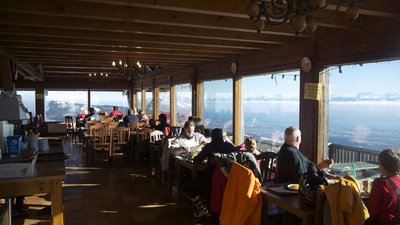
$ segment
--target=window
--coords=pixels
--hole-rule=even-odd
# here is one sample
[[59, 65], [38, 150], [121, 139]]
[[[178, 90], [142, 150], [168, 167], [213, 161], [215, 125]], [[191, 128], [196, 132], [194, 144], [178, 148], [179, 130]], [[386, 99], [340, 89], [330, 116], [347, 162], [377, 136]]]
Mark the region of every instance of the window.
[[147, 90], [146, 88], [146, 96], [145, 94], [146, 100], [145, 98], [146, 102], [146, 114], [149, 118], [153, 118], [153, 94], [152, 89], [148, 88]]
[[88, 93], [86, 90], [67, 91], [63, 90], [45, 90], [44, 102], [45, 104], [45, 113], [44, 117], [46, 122], [59, 122], [64, 121], [64, 117], [68, 115], [74, 117], [79, 114], [85, 112], [87, 113], [88, 97], [87, 99]]
[[169, 119], [170, 115], [169, 117], [170, 109], [170, 93], [169, 88], [160, 88], [159, 99], [159, 109], [160, 113], [162, 113], [166, 114]]
[[192, 88], [191, 84], [179, 84], [181, 85], [176, 85], [175, 91], [176, 95], [175, 97], [176, 105], [176, 125], [179, 126], [183, 126], [186, 121], [187, 121], [188, 117], [192, 115]]
[[105, 112], [108, 116], [113, 110], [113, 106], [117, 106], [122, 113], [127, 114], [128, 108], [129, 110], [128, 92], [124, 90], [120, 90], [118, 91], [91, 91], [90, 98], [91, 107], [95, 107], [96, 111]]
[[135, 107], [139, 110], [141, 110], [142, 106], [141, 105], [142, 101], [141, 100], [141, 91], [137, 91], [136, 94], [137, 105], [132, 107]]
[[243, 102], [242, 106], [244, 121], [244, 135], [255, 137], [259, 140], [270, 141], [273, 143], [283, 143], [283, 134], [286, 127], [293, 126], [299, 126], [299, 95], [300, 91], [299, 78], [299, 72], [286, 72], [288, 73], [262, 75], [251, 77], [242, 78], [242, 98]]
[[400, 123], [400, 91], [398, 87], [399, 78], [397, 73], [400, 69], [400, 61], [391, 61], [387, 62], [373, 63], [358, 65], [360, 64], [339, 67], [332, 67], [328, 70], [330, 74], [329, 81], [329, 142], [331, 143], [363, 148], [373, 150], [382, 150], [390, 147], [395, 148], [399, 148], [398, 135], [398, 126]]
[[232, 133], [233, 102], [233, 96], [232, 92], [233, 90], [232, 79], [225, 80], [209, 81], [204, 82], [204, 126], [209, 129], [216, 128], [224, 128], [228, 133]]
[[33, 118], [36, 114], [36, 105], [35, 90], [17, 90], [17, 94], [20, 95], [21, 95], [22, 101], [22, 102], [24, 105], [28, 110], [28, 111], [32, 112]]

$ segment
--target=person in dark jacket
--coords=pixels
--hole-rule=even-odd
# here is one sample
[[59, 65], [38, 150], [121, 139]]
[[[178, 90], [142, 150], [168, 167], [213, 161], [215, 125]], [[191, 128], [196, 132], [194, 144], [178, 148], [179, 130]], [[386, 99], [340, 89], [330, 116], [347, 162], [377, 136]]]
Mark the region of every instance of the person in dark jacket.
[[219, 153], [226, 154], [234, 152], [236, 149], [234, 145], [232, 145], [232, 143], [225, 141], [224, 134], [225, 133], [223, 129], [217, 128], [212, 130], [211, 135], [211, 142], [205, 145], [204, 147], [199, 154], [195, 157], [194, 158], [194, 163], [200, 163], [206, 159], [210, 160], [213, 154], [214, 153]]
[[129, 124], [130, 123], [136, 123], [140, 122], [140, 119], [135, 110], [130, 108], [129, 110], [128, 108], [128, 114], [123, 117], [123, 121], [126, 127], [127, 126], [128, 128]]
[[169, 137], [170, 135], [170, 130], [171, 132], [170, 126], [167, 121], [167, 117], [166, 114], [160, 114], [158, 118], [159, 118], [159, 124], [155, 126], [155, 129], [163, 132], [165, 136], [165, 137]]
[[327, 159], [323, 161], [317, 165], [313, 162], [308, 159], [300, 152], [299, 148], [301, 141], [301, 131], [296, 127], [292, 126], [285, 129], [285, 142], [278, 153], [277, 160], [277, 183], [298, 183], [301, 176], [308, 171], [308, 167], [310, 167], [314, 170], [330, 167], [333, 163], [333, 159]]

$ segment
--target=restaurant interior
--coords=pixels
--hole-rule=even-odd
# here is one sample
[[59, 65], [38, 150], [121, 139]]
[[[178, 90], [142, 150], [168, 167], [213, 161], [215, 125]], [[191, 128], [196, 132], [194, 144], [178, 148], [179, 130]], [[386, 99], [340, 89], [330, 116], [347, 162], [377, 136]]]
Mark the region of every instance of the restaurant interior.
[[[328, 148], [327, 101], [329, 90], [328, 68], [350, 65], [400, 60], [400, 13], [400, 4], [395, 0], [299, 0], [239, 1], [225, 0], [211, 1], [87, 0], [39, 0], [35, 1], [5, 0], [0, 2], [0, 88], [2, 92], [0, 102], [0, 149], [5, 149], [6, 138], [29, 119], [18, 99], [12, 97], [16, 90], [35, 90], [35, 115], [46, 115], [45, 96], [48, 90], [87, 91], [86, 108], [91, 106], [91, 91], [127, 90], [130, 108], [146, 109], [146, 95], [151, 95], [151, 113], [147, 113], [148, 118], [158, 118], [160, 111], [160, 94], [163, 90], [169, 90], [169, 124], [173, 127], [183, 126], [177, 115], [177, 85], [191, 84], [191, 116], [204, 118], [204, 81], [229, 80], [232, 91], [232, 129], [229, 134], [234, 144], [238, 145], [244, 142], [242, 87], [242, 79], [262, 74], [274, 74], [298, 70], [299, 88], [299, 127], [302, 132], [301, 152], [316, 164], [331, 155]], [[73, 126], [69, 131], [68, 121], [47, 121], [43, 118], [38, 142], [46, 138], [47, 154], [39, 155], [31, 176], [14, 178], [0, 177], [1, 224], [29, 224], [218, 224], [218, 220], [208, 219], [197, 221], [193, 220], [192, 203], [181, 192], [180, 170], [162, 171], [159, 160], [166, 146], [155, 146], [153, 142], [145, 146], [139, 141], [144, 135], [132, 128], [136, 142], [128, 141], [123, 151], [95, 154], [87, 137], [77, 126], [76, 115], [71, 115]], [[317, 214], [318, 207], [303, 207], [296, 196], [283, 197], [263, 190], [263, 208], [260, 224], [291, 224], [292, 215], [299, 217], [302, 224], [321, 224]], [[12, 216], [11, 198], [23, 194], [28, 211], [28, 216]], [[377, 161], [377, 154], [367, 153], [367, 158], [342, 158], [342, 164], [357, 161]], [[196, 166], [183, 164], [177, 166], [191, 170], [193, 177], [198, 172]], [[141, 151], [150, 151], [148, 161], [140, 157]], [[46, 179], [35, 180], [39, 172]], [[281, 203], [289, 200], [295, 206]], [[364, 169], [370, 165], [359, 165]]]

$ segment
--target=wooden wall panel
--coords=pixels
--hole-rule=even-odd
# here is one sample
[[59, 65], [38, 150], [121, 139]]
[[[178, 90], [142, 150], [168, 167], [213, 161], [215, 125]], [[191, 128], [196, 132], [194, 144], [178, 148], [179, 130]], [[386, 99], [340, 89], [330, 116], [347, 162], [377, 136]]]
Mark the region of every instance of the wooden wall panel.
[[161, 74], [163, 75], [156, 76], [156, 78], [154, 84], [155, 86], [160, 87], [168, 87], [170, 83], [171, 75], [169, 74]]
[[317, 41], [316, 46], [316, 55], [318, 58], [319, 65], [337, 65], [344, 64], [363, 63], [371, 61], [380, 61], [400, 58], [400, 26], [396, 27], [387, 28], [383, 27], [377, 28], [377, 31], [373, 33], [366, 31], [348, 32], [337, 35], [321, 40]]

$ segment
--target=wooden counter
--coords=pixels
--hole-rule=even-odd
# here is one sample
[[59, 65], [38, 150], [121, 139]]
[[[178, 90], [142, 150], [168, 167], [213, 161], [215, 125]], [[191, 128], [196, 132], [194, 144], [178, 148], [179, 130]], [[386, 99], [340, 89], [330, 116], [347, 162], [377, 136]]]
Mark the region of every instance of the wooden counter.
[[32, 177], [14, 178], [0, 179], [0, 198], [7, 198], [15, 196], [26, 196], [45, 193], [50, 193], [51, 197], [52, 215], [52, 220], [54, 225], [63, 225], [64, 223], [62, 202], [63, 198], [62, 189], [62, 182], [65, 176], [65, 167], [64, 160], [38, 160], [35, 167], [35, 175]]

